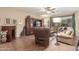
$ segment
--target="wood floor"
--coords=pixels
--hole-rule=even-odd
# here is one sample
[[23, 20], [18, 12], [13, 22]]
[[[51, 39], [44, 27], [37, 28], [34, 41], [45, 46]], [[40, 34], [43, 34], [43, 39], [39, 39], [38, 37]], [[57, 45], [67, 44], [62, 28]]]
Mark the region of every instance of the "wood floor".
[[16, 40], [14, 40], [11, 42], [0, 44], [0, 51], [74, 51], [74, 46], [66, 45], [68, 44], [59, 43], [60, 45], [59, 46], [55, 46], [54, 44], [54, 40], [50, 40], [50, 43], [48, 47], [47, 48], [36, 45], [34, 40], [34, 36], [32, 35], [28, 36], [19, 38], [16, 38]]

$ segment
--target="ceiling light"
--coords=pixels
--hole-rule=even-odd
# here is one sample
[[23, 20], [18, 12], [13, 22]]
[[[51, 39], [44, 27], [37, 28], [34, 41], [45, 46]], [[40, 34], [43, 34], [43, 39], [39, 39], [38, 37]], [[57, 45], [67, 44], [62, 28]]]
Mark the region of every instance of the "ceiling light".
[[49, 14], [52, 12], [49, 11], [45, 11]]

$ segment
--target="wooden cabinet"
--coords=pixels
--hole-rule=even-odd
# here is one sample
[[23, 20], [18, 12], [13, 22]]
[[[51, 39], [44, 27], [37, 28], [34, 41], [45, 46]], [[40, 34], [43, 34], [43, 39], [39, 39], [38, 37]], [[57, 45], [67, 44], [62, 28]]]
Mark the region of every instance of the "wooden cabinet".
[[31, 20], [30, 16], [26, 16], [28, 17], [25, 19], [25, 34], [27, 35], [31, 34]]
[[30, 17], [32, 16], [27, 16], [25, 19], [25, 35], [28, 35], [33, 34], [33, 28], [36, 27], [36, 23], [37, 21], [41, 22], [40, 24], [42, 28], [42, 21], [42, 20], [34, 18]]
[[9, 42], [13, 39], [15, 39], [15, 33], [16, 27], [14, 26], [2, 26], [2, 31], [7, 31], [7, 42]]

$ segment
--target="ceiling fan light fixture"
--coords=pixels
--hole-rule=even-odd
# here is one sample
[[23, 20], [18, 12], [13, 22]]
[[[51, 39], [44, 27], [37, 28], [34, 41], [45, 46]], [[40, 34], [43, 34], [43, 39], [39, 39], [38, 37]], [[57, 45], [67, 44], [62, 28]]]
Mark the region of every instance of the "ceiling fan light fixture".
[[46, 11], [47, 15], [48, 14], [52, 13], [50, 11]]
[[54, 10], [56, 8], [50, 7], [50, 10]]
[[49, 7], [44, 7], [43, 9], [42, 7], [40, 11], [47, 13], [45, 14], [50, 14], [55, 13], [55, 9], [57, 8]]

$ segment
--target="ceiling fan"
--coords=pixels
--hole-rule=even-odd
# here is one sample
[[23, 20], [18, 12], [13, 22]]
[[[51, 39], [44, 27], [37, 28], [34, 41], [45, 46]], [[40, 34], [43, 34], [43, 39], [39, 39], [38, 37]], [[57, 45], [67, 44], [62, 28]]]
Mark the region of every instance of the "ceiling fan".
[[55, 13], [56, 8], [49, 7], [45, 7], [45, 10], [51, 13]]

